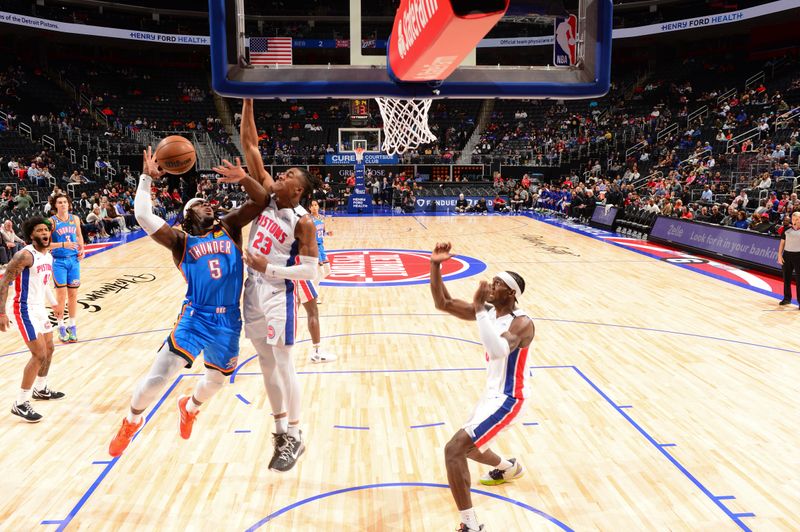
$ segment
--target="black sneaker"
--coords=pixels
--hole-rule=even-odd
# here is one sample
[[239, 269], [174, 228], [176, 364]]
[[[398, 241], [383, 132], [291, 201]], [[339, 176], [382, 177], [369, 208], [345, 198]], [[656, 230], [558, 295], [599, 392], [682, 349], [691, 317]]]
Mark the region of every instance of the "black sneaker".
[[20, 417], [27, 422], [32, 423], [36, 423], [40, 421], [43, 417], [40, 413], [35, 412], [31, 406], [29, 401], [25, 401], [22, 405], [19, 405], [15, 402], [12, 407], [11, 412], [13, 414]]
[[268, 467], [271, 471], [273, 469], [273, 465], [280, 455], [282, 451], [287, 445], [287, 440], [286, 442], [287, 434], [285, 433], [273, 433], [273, 442], [274, 452], [272, 457], [269, 463]]
[[43, 390], [34, 390], [32, 395], [33, 399], [38, 400], [59, 400], [65, 398], [65, 393], [51, 390], [46, 386]]
[[277, 472], [286, 472], [292, 469], [300, 455], [305, 451], [305, 447], [302, 441], [302, 432], [299, 439], [297, 439], [287, 434], [282, 435], [285, 443], [280, 449], [276, 446], [276, 453], [270, 465], [270, 470]]
[[791, 303], [791, 300], [787, 299], [784, 299], [780, 301], [779, 304], [781, 306], [787, 305]]

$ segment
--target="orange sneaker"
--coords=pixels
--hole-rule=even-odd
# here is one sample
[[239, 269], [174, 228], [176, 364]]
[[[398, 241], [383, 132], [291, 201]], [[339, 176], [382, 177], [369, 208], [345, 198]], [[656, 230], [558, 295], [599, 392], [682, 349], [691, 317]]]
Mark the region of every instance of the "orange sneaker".
[[132, 423], [127, 420], [127, 418], [124, 418], [121, 427], [109, 446], [109, 454], [113, 457], [119, 457], [127, 447], [136, 433], [143, 425], [143, 419], [137, 424]]
[[178, 406], [180, 415], [179, 426], [180, 434], [183, 439], [189, 439], [191, 435], [193, 424], [199, 412], [191, 413], [187, 412], [186, 406], [191, 397], [189, 396], [181, 396], [178, 400]]

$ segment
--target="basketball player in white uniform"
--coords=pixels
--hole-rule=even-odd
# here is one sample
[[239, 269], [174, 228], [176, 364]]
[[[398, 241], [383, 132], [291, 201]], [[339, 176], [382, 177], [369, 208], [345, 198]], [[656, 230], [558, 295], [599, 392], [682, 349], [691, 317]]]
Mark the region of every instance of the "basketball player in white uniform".
[[309, 358], [312, 363], [334, 362], [338, 357], [321, 347], [321, 336], [319, 320], [319, 307], [320, 299], [317, 284], [331, 273], [330, 262], [323, 262], [324, 248], [322, 242], [325, 232], [319, 214], [319, 207], [316, 201], [312, 200], [310, 204], [311, 213], [301, 205], [296, 208], [297, 212], [310, 216], [315, 226], [315, 236], [318, 248], [319, 260], [318, 277], [313, 281], [297, 281], [297, 288], [300, 301], [307, 313], [307, 325], [312, 342], [312, 348]]
[[53, 332], [45, 305], [45, 300], [55, 309], [56, 299], [50, 287], [53, 271], [53, 258], [49, 251], [51, 232], [47, 219], [35, 217], [25, 221], [22, 228], [25, 239], [31, 243], [15, 254], [9, 263], [0, 286], [0, 331], [6, 331], [10, 324], [6, 308], [9, 287], [13, 284], [15, 293], [11, 309], [13, 319], [32, 355], [24, 370], [21, 389], [11, 409], [13, 414], [30, 423], [40, 422], [42, 416], [31, 407], [30, 400], [56, 400], [64, 397], [64, 393], [50, 390], [47, 385], [47, 377], [54, 349]]
[[520, 478], [525, 471], [514, 458], [504, 459], [488, 449], [490, 444], [500, 432], [506, 429], [519, 419], [529, 394], [527, 361], [528, 349], [534, 337], [534, 324], [523, 310], [516, 308], [517, 298], [524, 292], [525, 281], [515, 272], [498, 272], [491, 285], [482, 280], [471, 303], [451, 298], [442, 280], [440, 264], [452, 257], [450, 243], [438, 243], [431, 256], [431, 291], [436, 307], [464, 320], [477, 321], [480, 338], [484, 347], [487, 364], [487, 384], [483, 396], [470, 418], [445, 446], [445, 457], [449, 485], [461, 517], [460, 532], [482, 531], [484, 527], [478, 521], [472, 506], [467, 458], [495, 468], [480, 480], [483, 485], [495, 485]]
[[274, 471], [285, 472], [291, 469], [305, 449], [300, 430], [301, 396], [291, 351], [296, 339], [298, 299], [296, 281], [313, 281], [318, 275], [318, 253], [314, 225], [309, 216], [296, 212], [301, 200], [309, 196], [314, 187], [313, 178], [303, 169], [291, 168], [275, 181], [265, 169], [259, 148], [252, 100], [244, 99], [241, 126], [241, 141], [251, 179], [241, 167], [224, 161], [225, 167], [217, 169], [224, 177], [219, 181], [241, 183], [253, 201], [266, 207], [253, 222], [245, 255], [248, 274], [244, 288], [244, 306], [245, 336], [250, 339], [259, 355], [264, 381], [275, 421], [274, 453], [268, 468]]

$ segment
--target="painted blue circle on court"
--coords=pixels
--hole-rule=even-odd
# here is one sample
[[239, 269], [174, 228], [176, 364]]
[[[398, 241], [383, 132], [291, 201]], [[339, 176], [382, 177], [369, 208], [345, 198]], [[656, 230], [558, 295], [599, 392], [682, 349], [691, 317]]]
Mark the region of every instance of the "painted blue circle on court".
[[[254, 532], [266, 524], [287, 512], [299, 507], [318, 500], [350, 492], [374, 489], [414, 487], [449, 489], [449, 485], [421, 482], [392, 482], [394, 483], [371, 484], [340, 489], [316, 495], [293, 503], [276, 511], [265, 517], [246, 529], [246, 532]], [[478, 489], [470, 488], [472, 493], [481, 495], [503, 501], [522, 508], [549, 521], [564, 531], [570, 532], [574, 530], [558, 519], [544, 512], [518, 500], [509, 498], [498, 494]]]
[[[391, 249], [350, 249], [328, 251], [327, 255], [331, 264], [331, 274], [320, 284], [324, 286], [341, 287], [378, 287], [416, 285], [429, 283], [430, 263], [430, 251]], [[456, 255], [451, 259], [442, 263], [442, 276], [445, 281], [455, 280], [479, 274], [487, 269], [487, 264], [477, 259], [462, 255]]]

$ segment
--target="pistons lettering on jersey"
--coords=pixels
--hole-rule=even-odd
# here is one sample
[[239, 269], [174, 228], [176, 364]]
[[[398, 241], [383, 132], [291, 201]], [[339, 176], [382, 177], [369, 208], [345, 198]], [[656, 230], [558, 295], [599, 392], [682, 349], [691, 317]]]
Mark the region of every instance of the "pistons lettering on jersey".
[[37, 273], [40, 274], [43, 272], [52, 272], [52, 265], [50, 264], [40, 264], [37, 268]]
[[213, 241], [201, 242], [191, 247], [187, 252], [196, 260], [206, 255], [219, 254], [231, 254], [232, 250], [232, 242], [229, 240], [221, 240], [217, 241]]
[[279, 225], [274, 221], [267, 216], [263, 215], [259, 216], [258, 222], [258, 226], [265, 228], [267, 233], [273, 236], [279, 243], [284, 244], [287, 238], [287, 235]]

